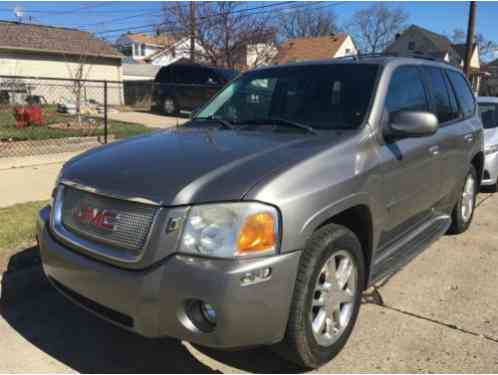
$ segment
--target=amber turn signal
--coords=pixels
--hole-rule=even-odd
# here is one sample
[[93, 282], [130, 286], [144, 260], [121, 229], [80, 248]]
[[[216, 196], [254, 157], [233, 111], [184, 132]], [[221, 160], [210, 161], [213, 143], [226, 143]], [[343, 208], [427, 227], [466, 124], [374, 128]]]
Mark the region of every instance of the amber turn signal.
[[276, 230], [276, 224], [273, 215], [267, 212], [261, 212], [247, 217], [238, 237], [238, 249], [239, 254], [245, 254], [265, 251], [275, 249], [277, 239]]

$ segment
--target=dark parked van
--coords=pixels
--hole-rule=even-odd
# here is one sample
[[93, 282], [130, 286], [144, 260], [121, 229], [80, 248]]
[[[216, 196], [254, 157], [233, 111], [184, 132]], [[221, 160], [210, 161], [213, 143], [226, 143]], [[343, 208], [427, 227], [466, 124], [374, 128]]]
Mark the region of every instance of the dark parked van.
[[238, 75], [238, 72], [234, 70], [211, 67], [205, 65], [189, 63], [178, 63], [162, 67], [156, 75], [153, 96], [153, 107], [168, 115], [173, 115], [183, 110], [192, 111], [206, 103], [212, 97], [227, 83]]

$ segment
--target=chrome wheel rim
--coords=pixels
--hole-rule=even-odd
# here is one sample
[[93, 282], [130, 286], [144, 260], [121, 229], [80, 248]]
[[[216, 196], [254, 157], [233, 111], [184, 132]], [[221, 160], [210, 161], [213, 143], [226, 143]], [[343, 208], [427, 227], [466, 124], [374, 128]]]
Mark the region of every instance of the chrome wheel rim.
[[348, 325], [353, 314], [355, 300], [355, 296], [357, 292], [358, 276], [356, 265], [350, 254], [347, 251], [342, 250], [334, 252], [324, 264], [318, 275], [313, 293], [310, 312], [310, 317], [312, 332], [317, 343], [321, 346], [329, 346], [336, 342], [342, 334]]
[[169, 99], [165, 99], [164, 104], [164, 108], [165, 112], [170, 114], [174, 112], [175, 108], [175, 105], [173, 100], [168, 98]]
[[468, 222], [471, 218], [474, 207], [475, 191], [475, 180], [473, 176], [469, 174], [466, 179], [462, 195], [461, 211], [461, 215], [464, 222]]

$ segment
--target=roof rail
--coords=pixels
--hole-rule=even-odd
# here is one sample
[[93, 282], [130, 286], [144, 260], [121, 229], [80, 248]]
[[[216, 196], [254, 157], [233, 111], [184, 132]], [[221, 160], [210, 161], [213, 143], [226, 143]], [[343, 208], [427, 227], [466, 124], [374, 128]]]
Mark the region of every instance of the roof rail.
[[334, 58], [334, 60], [343, 60], [350, 59], [355, 61], [359, 61], [364, 58], [387, 57], [400, 57], [421, 59], [431, 61], [448, 64], [449, 65], [453, 65], [448, 62], [441, 59], [438, 59], [434, 57], [426, 55], [422, 53], [412, 53], [406, 54], [408, 53], [384, 52], [380, 52], [378, 53], [360, 53], [356, 55], [350, 55]]

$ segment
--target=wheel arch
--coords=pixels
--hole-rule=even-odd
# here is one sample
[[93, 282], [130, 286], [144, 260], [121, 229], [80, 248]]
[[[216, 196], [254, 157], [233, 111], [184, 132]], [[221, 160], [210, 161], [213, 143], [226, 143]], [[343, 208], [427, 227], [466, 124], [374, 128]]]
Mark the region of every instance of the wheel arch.
[[363, 288], [367, 287], [370, 274], [371, 263], [373, 251], [373, 227], [372, 214], [370, 208], [365, 204], [358, 204], [335, 214], [322, 222], [314, 229], [313, 233], [325, 226], [329, 224], [335, 224], [344, 226], [353, 232], [358, 238], [361, 244], [365, 262], [367, 274], [365, 276], [365, 284]]

